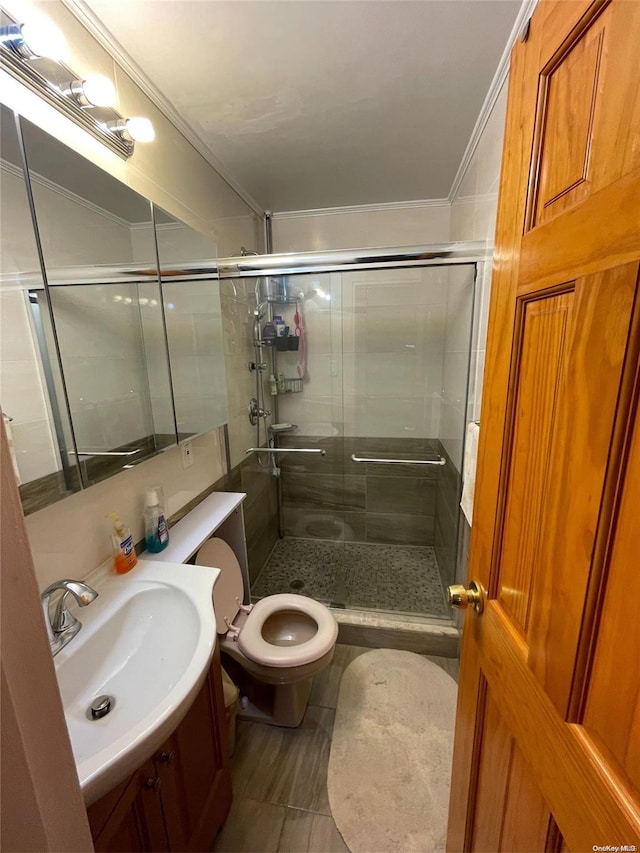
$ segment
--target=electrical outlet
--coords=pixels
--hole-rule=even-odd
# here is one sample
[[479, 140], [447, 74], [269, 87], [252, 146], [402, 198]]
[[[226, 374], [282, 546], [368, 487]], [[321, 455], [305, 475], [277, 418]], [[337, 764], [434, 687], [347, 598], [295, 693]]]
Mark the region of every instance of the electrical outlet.
[[182, 451], [182, 458], [183, 468], [185, 469], [192, 466], [194, 461], [193, 454], [193, 449], [191, 441], [186, 441], [181, 445]]

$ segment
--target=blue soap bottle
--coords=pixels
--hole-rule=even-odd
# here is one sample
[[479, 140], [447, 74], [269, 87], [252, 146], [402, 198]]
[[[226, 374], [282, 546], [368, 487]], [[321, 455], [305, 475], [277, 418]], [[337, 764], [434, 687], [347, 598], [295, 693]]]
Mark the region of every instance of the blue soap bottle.
[[167, 547], [169, 540], [169, 532], [164, 509], [164, 501], [161, 487], [151, 487], [146, 494], [146, 504], [144, 512], [145, 534], [146, 550], [152, 553], [159, 553]]

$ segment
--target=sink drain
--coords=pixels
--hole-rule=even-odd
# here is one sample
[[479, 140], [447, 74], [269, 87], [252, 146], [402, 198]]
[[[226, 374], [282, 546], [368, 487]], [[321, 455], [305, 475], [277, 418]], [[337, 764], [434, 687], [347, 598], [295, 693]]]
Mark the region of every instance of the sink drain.
[[298, 590], [303, 588], [305, 586], [305, 582], [300, 579], [296, 579], [294, 580], [289, 583], [290, 588]]
[[101, 695], [92, 701], [87, 710], [86, 714], [89, 720], [95, 720], [100, 719], [107, 715], [112, 710], [115, 705], [115, 698], [108, 695]]

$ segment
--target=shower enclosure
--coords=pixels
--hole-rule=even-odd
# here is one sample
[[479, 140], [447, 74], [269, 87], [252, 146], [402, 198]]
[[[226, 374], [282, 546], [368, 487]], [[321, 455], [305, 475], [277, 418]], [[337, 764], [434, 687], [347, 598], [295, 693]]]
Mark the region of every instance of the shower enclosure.
[[451, 245], [393, 252], [372, 250], [366, 260], [338, 253], [246, 258], [237, 266], [221, 264], [220, 275], [244, 275], [247, 288], [255, 290], [256, 310], [253, 333], [256, 357], [255, 446], [258, 460], [278, 481], [280, 538], [252, 585], [252, 597], [299, 591], [333, 607], [448, 618], [443, 589], [454, 580], [475, 282], [480, 256], [477, 244]]

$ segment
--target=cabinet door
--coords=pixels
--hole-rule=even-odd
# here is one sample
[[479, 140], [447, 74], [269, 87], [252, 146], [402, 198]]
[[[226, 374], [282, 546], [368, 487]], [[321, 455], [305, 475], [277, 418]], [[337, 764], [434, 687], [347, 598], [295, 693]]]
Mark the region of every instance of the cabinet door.
[[169, 850], [163, 817], [160, 789], [161, 785], [153, 760], [149, 760], [130, 778], [90, 807], [87, 811], [95, 848], [98, 853], [120, 853], [125, 850], [129, 853], [152, 853]]
[[183, 852], [208, 850], [229, 811], [232, 797], [230, 767], [228, 754], [219, 650], [216, 648], [212, 665], [206, 681], [182, 723], [156, 754], [155, 759], [158, 775], [162, 783], [162, 801], [170, 850]]

